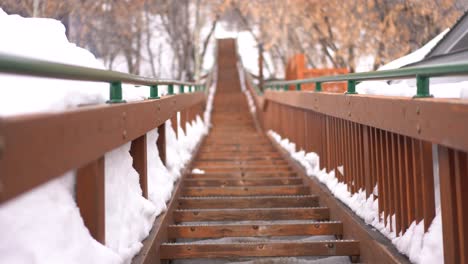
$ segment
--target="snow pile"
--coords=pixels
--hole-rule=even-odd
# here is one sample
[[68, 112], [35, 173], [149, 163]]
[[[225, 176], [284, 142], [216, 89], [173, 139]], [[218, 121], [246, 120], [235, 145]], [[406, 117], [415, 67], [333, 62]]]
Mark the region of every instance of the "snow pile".
[[194, 168], [192, 171], [193, 174], [205, 174], [205, 171], [198, 168]]
[[132, 144], [129, 142], [106, 154], [105, 159], [105, 185], [106, 241], [106, 245], [115, 251], [128, 263], [136, 253], [138, 253], [142, 246], [141, 241], [148, 235], [155, 217], [155, 208], [153, 204], [142, 196], [142, 191], [139, 184], [139, 176], [132, 164], [133, 160], [129, 152]]
[[[357, 85], [356, 89], [358, 93], [363, 94], [383, 95], [392, 96], [400, 96], [411, 97], [416, 95], [416, 82], [415, 78], [390, 82], [382, 81], [365, 81]], [[430, 78], [430, 93], [438, 98], [468, 98], [468, 81], [466, 77], [442, 77], [440, 78]], [[447, 29], [441, 33], [422, 47], [414, 52], [403, 57], [397, 59], [379, 68], [378, 70], [386, 70], [397, 69], [402, 67], [422, 60], [443, 37], [450, 29]]]
[[[157, 128], [147, 134], [149, 201], [142, 197], [138, 174], [133, 168], [129, 142], [105, 154], [105, 165], [106, 245], [102, 245], [93, 239], [84, 224], [74, 198], [75, 171], [71, 171], [0, 206], [0, 247], [1, 263], [129, 263], [142, 246], [141, 241], [147, 236], [156, 216], [166, 209], [166, 201], [170, 199], [174, 182], [179, 176], [183, 166], [173, 167], [168, 170], [162, 163], [155, 143], [158, 137]], [[0, 89], [0, 117], [36, 112], [53, 111], [61, 111], [83, 105], [104, 103], [108, 98], [109, 84], [77, 81], [69, 81], [0, 74], [0, 84], [9, 89]], [[0, 33], [3, 37], [0, 43], [0, 52], [28, 57], [103, 69], [103, 65], [88, 51], [68, 42], [63, 24], [53, 19], [24, 18], [14, 15], [9, 16], [0, 9]], [[180, 159], [183, 164], [189, 159], [195, 145], [208, 130], [208, 126], [198, 116], [195, 121], [187, 125], [188, 136], [184, 135], [177, 140], [168, 122], [167, 140], [168, 160]], [[123, 99], [128, 101], [143, 100], [149, 93], [147, 88], [137, 88], [127, 84], [123, 89]], [[177, 153], [169, 153], [175, 149]]]
[[148, 197], [155, 207], [155, 214], [158, 215], [163, 212], [167, 209], [166, 202], [171, 198], [174, 181], [172, 178], [172, 176], [162, 162], [159, 153], [156, 143], [159, 136], [158, 134], [157, 127], [151, 131], [147, 133], [147, 160], [148, 158], [147, 166], [148, 188]]
[[[86, 104], [94, 104], [103, 103], [108, 99], [109, 85], [105, 83], [74, 81], [68, 81], [53, 79], [15, 76], [0, 73], [1, 82], [3, 87], [12, 87], [0, 90], [0, 116], [4, 116], [43, 111], [58, 111]], [[58, 20], [43, 18], [23, 18], [17, 15], [8, 15], [0, 9], [0, 35], [5, 36], [0, 43], [0, 52], [15, 55], [100, 69], [104, 69], [103, 64], [96, 59], [94, 55], [88, 51], [68, 42], [65, 33], [65, 27]], [[131, 85], [123, 85], [123, 95], [126, 101], [140, 100], [149, 95], [149, 88], [136, 88]]]
[[[282, 139], [280, 135], [271, 130], [268, 133], [300, 164], [301, 164], [309, 177], [315, 177], [328, 188], [333, 195], [345, 204], [359, 216], [368, 224], [373, 226], [388, 238], [392, 240], [392, 242], [400, 252], [408, 256], [413, 263], [443, 263], [442, 226], [440, 208], [437, 209], [436, 216], [431, 225], [428, 232], [424, 233], [424, 221], [417, 224], [414, 221], [404, 234], [397, 234], [392, 230], [396, 230], [395, 226], [390, 227], [390, 216], [385, 227], [382, 214], [379, 218], [378, 207], [378, 199], [373, 200], [373, 196], [366, 198], [365, 191], [361, 189], [357, 193], [353, 194], [349, 192], [346, 184], [337, 180], [334, 169], [327, 173], [325, 169], [320, 170], [319, 161], [319, 156], [313, 152], [307, 153], [303, 150], [297, 151], [295, 143], [291, 142], [287, 139]], [[340, 172], [345, 173], [345, 168], [339, 165]], [[395, 223], [394, 215], [391, 223]]]
[[242, 92], [245, 94], [249, 107], [250, 112], [255, 115], [256, 109], [256, 107], [253, 98], [248, 88], [247, 90], [246, 83], [245, 74], [244, 69], [241, 62], [239, 61], [238, 60], [237, 66], [239, 74], [240, 81], [241, 87]]
[[211, 127], [211, 115], [213, 107], [214, 98], [215, 92], [216, 94], [217, 74], [217, 67], [215, 66], [213, 70], [213, 81], [211, 85], [208, 90], [208, 94], [207, 99], [206, 106], [204, 114], [203, 119], [205, 123], [208, 127]]
[[20, 196], [14, 200], [0, 206], [0, 263], [110, 263], [121, 263], [122, 259], [115, 253], [92, 238], [84, 224], [73, 197], [75, 173], [69, 172], [63, 176], [29, 192]]

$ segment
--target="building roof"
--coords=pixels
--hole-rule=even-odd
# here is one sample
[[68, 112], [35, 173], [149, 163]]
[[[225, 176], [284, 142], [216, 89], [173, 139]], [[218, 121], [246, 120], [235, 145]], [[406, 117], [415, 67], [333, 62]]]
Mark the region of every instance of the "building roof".
[[468, 11], [462, 15], [450, 30], [431, 50], [425, 57], [424, 59], [418, 62], [406, 66], [421, 66], [425, 65], [448, 64], [466, 62], [468, 62]]

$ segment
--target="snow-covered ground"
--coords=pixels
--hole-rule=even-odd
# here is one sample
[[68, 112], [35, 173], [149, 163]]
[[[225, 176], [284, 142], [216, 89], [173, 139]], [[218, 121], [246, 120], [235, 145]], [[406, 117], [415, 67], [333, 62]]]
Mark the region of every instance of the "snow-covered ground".
[[[302, 165], [308, 176], [316, 178], [327, 187], [334, 196], [345, 204], [367, 223], [375, 228], [392, 241], [399, 251], [409, 257], [412, 262], [417, 263], [443, 263], [442, 225], [441, 220], [440, 205], [436, 211], [436, 216], [431, 225], [428, 232], [424, 233], [424, 221], [417, 224], [414, 221], [404, 234], [397, 234], [390, 230], [395, 230], [395, 225], [391, 228], [389, 224], [385, 226], [383, 220], [383, 216], [379, 217], [378, 208], [378, 199], [373, 200], [373, 196], [366, 198], [365, 190], [360, 190], [354, 194], [349, 192], [346, 184], [338, 180], [335, 176], [335, 169], [327, 173], [325, 169], [320, 170], [319, 161], [319, 156], [313, 152], [307, 153], [303, 150], [297, 151], [295, 142], [291, 142], [287, 139], [282, 139], [280, 135], [275, 132], [270, 130], [268, 133], [277, 141], [279, 145], [287, 151], [298, 163]], [[343, 166], [337, 168], [343, 175], [345, 172]], [[392, 223], [396, 223], [393, 218]]]
[[[181, 171], [190, 158], [195, 146], [208, 131], [211, 106], [215, 83], [210, 89], [211, 99], [204, 114], [205, 122], [199, 116], [192, 122], [187, 124], [186, 134], [179, 128], [179, 138], [176, 138], [169, 121], [166, 122], [166, 134], [168, 166], [162, 164], [155, 142], [158, 136], [156, 128], [148, 133], [148, 178], [149, 200], [143, 198], [137, 173], [132, 166], [132, 158], [129, 152], [130, 146], [129, 142], [105, 154], [105, 167], [106, 245], [102, 245], [93, 239], [84, 224], [74, 198], [75, 171], [71, 170], [58, 178], [40, 186], [0, 206], [0, 263], [129, 263], [142, 246], [141, 242], [148, 234], [155, 217], [166, 209], [166, 202], [170, 199], [174, 183], [180, 176]], [[108, 84], [102, 83], [57, 80], [0, 74], [0, 118], [14, 115], [39, 112], [62, 111], [90, 104], [103, 104], [107, 99], [109, 89]], [[88, 51], [68, 42], [63, 24], [55, 20], [40, 18], [24, 18], [14, 15], [8, 15], [0, 9], [0, 52], [47, 60], [103, 69], [103, 65]], [[123, 85], [123, 98], [128, 101], [142, 100], [150, 94], [148, 88]]]

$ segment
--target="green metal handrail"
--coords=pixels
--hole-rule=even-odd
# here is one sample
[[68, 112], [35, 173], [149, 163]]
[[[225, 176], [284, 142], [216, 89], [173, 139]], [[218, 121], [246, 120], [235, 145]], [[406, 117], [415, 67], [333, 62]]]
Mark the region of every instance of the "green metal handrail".
[[203, 83], [186, 82], [171, 80], [149, 78], [115, 71], [105, 70], [48, 61], [7, 54], [0, 52], [0, 73], [30, 76], [69, 80], [103, 82], [110, 83], [110, 99], [107, 103], [120, 103], [125, 102], [122, 97], [122, 83], [145, 86], [150, 86], [150, 95], [147, 99], [158, 99], [158, 85], [168, 85], [168, 94], [174, 94], [173, 86], [178, 85], [183, 88], [185, 86], [195, 86], [204, 91], [206, 87]]
[[417, 94], [414, 96], [419, 98], [432, 97], [429, 88], [429, 78], [434, 77], [459, 76], [464, 75], [468, 75], [468, 63], [461, 64], [453, 64], [445, 65], [427, 66], [411, 67], [398, 69], [346, 74], [333, 76], [327, 76], [314, 78], [283, 81], [273, 81], [265, 84], [266, 89], [281, 89], [288, 90], [288, 85], [296, 85], [296, 90], [301, 90], [301, 84], [314, 83], [316, 86], [315, 91], [320, 92], [322, 89], [322, 84], [328, 82], [347, 82], [347, 94], [356, 94], [356, 87], [357, 81], [372, 80], [390, 80], [416, 78], [417, 82]]

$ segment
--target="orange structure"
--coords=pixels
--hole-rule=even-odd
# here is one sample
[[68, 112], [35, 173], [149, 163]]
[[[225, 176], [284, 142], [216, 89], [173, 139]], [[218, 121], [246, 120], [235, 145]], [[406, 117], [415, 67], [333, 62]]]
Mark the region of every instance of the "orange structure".
[[[305, 58], [304, 54], [297, 54], [290, 58], [286, 67], [286, 72], [285, 74], [286, 80], [292, 80], [309, 78], [313, 78], [323, 76], [328, 76], [332, 75], [345, 74], [349, 72], [347, 68], [334, 68], [312, 69], [307, 69], [306, 67]], [[343, 83], [326, 83], [322, 84], [322, 90], [324, 91], [341, 93], [346, 91], [346, 83], [342, 82]], [[309, 84], [303, 84], [301, 88], [303, 90], [315, 90], [315, 84], [311, 83]], [[290, 86], [289, 89], [294, 91], [295, 87], [294, 86]]]

